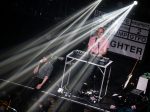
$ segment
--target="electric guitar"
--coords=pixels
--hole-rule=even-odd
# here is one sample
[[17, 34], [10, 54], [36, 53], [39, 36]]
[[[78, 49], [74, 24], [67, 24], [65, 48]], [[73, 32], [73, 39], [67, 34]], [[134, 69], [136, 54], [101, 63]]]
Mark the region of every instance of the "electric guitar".
[[[53, 63], [52, 64], [57, 60], [62, 60], [60, 61], [64, 60], [64, 57], [60, 57], [52, 55], [49, 55], [48, 58], [49, 62]], [[39, 61], [41, 65], [42, 62], [43, 64], [43, 58]]]
[[56, 60], [60, 60], [60, 61], [64, 60], [64, 57], [61, 57], [50, 55], [50, 59], [52, 60], [49, 61], [53, 64]]
[[135, 64], [130, 73], [128, 76], [127, 80], [124, 85], [123, 89], [125, 89], [127, 86], [129, 82], [133, 75], [134, 74], [132, 74], [136, 66], [138, 61], [140, 60], [138, 59]]

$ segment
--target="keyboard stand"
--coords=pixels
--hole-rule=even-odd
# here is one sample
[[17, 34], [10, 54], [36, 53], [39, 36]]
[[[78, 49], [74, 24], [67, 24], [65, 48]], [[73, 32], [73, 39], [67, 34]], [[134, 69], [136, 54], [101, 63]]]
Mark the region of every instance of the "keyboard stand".
[[[91, 61], [86, 60], [86, 58], [84, 58], [84, 53], [85, 55], [84, 51], [76, 50], [75, 50], [71, 52], [66, 56], [65, 62], [63, 74], [61, 84], [61, 88], [65, 88], [65, 85], [66, 87], [69, 83], [70, 79], [70, 75], [71, 71], [74, 67], [75, 66], [74, 62], [80, 63], [81, 62], [93, 65], [97, 67], [98, 67], [99, 70], [101, 74], [100, 75], [102, 74], [102, 81], [100, 82], [100, 86], [98, 100], [99, 101], [107, 94], [107, 90], [109, 82], [109, 80], [111, 72], [111, 65], [113, 61], [109, 60], [108, 63], [107, 63], [104, 65], [98, 64], [100, 63], [95, 63]], [[70, 69], [66, 71], [66, 68], [68, 65], [71, 66]], [[78, 58], [78, 55], [77, 57], [78, 53], [82, 55], [83, 56], [79, 56]], [[67, 80], [64, 79], [67, 77]], [[104, 84], [105, 81], [105, 86]]]

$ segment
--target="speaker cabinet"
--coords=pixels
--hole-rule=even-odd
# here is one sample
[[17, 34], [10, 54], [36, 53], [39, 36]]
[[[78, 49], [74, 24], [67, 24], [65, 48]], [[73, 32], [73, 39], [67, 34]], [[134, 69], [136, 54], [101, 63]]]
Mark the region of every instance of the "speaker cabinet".
[[141, 90], [145, 93], [144, 94], [150, 91], [148, 91], [149, 86], [148, 88], [149, 83], [150, 75], [149, 73], [144, 73], [144, 75], [140, 76], [138, 82], [136, 89]]

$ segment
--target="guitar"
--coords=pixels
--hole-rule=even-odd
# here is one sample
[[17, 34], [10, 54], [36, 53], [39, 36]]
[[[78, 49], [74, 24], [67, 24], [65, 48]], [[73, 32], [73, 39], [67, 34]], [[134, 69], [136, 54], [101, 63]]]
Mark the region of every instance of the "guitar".
[[132, 74], [131, 72], [128, 76], [127, 80], [124, 85], [123, 89], [125, 89], [127, 86], [129, 82], [133, 75]]
[[127, 86], [129, 82], [133, 75], [134, 74], [132, 74], [136, 66], [138, 61], [140, 60], [138, 59], [134, 65], [134, 66], [131, 71], [129, 75], [128, 76], [127, 80], [124, 85], [123, 89], [125, 89]]
[[63, 59], [64, 61], [64, 57], [60, 57], [51, 55], [47, 57], [43, 57], [39, 62], [38, 65], [34, 68], [33, 73], [36, 74], [41, 66], [45, 63], [45, 60], [49, 59], [48, 62], [52, 64], [57, 60], [57, 59], [62, 61]]
[[62, 61], [63, 59], [64, 61], [64, 57], [60, 57], [51, 55], [49, 57], [52, 59], [56, 60], [57, 59]]
[[60, 57], [52, 55], [47, 56], [49, 57], [43, 57], [40, 61], [39, 60], [40, 64], [44, 62], [45, 58], [48, 59], [50, 59], [50, 62], [53, 64], [57, 59], [62, 61], [63, 59], [64, 61], [64, 57]]

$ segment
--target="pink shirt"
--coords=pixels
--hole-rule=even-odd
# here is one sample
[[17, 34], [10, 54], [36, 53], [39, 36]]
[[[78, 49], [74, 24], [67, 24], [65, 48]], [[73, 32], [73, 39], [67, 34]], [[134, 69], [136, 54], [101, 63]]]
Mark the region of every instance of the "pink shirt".
[[102, 36], [99, 40], [98, 38], [99, 42], [96, 43], [98, 44], [95, 44], [97, 39], [95, 38], [98, 36], [92, 36], [89, 41], [88, 46], [88, 50], [90, 50], [90, 54], [91, 53], [101, 56], [105, 54], [106, 54], [107, 50], [109, 46], [108, 41], [103, 37]]

